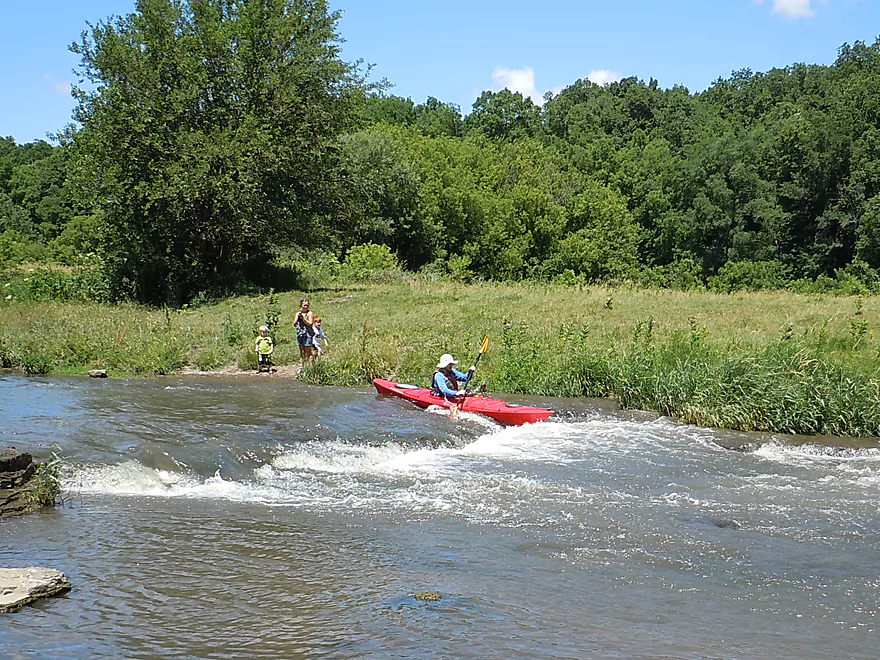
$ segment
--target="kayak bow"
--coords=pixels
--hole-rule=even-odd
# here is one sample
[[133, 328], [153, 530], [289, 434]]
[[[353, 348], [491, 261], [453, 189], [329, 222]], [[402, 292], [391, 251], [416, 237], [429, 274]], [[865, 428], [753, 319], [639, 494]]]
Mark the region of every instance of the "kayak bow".
[[373, 382], [379, 394], [398, 396], [422, 408], [435, 405], [452, 410], [456, 405], [459, 410], [484, 415], [504, 424], [511, 425], [521, 425], [527, 423], [534, 423], [545, 420], [554, 412], [551, 410], [525, 405], [509, 403], [479, 394], [459, 397], [451, 401], [445, 397], [434, 393], [431, 389], [419, 387], [414, 385], [397, 383], [376, 377]]

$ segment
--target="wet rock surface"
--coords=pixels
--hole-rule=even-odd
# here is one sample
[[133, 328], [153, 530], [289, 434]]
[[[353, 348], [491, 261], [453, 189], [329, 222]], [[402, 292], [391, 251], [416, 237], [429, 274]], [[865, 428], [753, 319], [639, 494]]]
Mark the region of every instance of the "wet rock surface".
[[40, 599], [66, 592], [72, 588], [72, 584], [62, 572], [54, 569], [39, 567], [28, 567], [24, 568], [0, 568], [0, 613], [14, 612], [26, 605]]
[[30, 453], [11, 448], [0, 450], [0, 519], [8, 516], [21, 514], [29, 510], [31, 504], [29, 483], [35, 472], [36, 466]]

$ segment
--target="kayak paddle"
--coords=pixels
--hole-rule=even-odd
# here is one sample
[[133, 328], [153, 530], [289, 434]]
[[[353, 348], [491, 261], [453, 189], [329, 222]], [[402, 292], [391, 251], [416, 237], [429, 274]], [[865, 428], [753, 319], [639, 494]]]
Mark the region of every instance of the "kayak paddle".
[[[473, 365], [474, 369], [471, 376], [472, 377], [481, 358], [487, 350], [489, 346], [489, 339], [487, 334], [481, 342], [478, 356]], [[456, 419], [458, 413], [460, 408], [458, 404], [454, 404], [451, 409], [450, 419]], [[469, 393], [465, 387], [464, 397], [467, 397]]]
[[[473, 379], [473, 374], [475, 374], [476, 368], [478, 364], [484, 353], [488, 350], [489, 344], [489, 339], [487, 334], [483, 339], [480, 345], [479, 352], [478, 356], [473, 364], [474, 370], [472, 373], [471, 380]], [[469, 392], [465, 391], [465, 396], [466, 396], [475, 392]]]
[[487, 350], [489, 346], [489, 339], [487, 334], [483, 339], [481, 343], [478, 356], [473, 365], [475, 369], [483, 355]]

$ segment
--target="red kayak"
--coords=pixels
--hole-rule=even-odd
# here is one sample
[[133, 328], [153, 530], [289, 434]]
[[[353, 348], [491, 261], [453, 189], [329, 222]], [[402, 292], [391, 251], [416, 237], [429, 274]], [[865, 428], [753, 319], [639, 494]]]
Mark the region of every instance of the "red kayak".
[[527, 423], [534, 423], [545, 420], [554, 412], [550, 410], [524, 405], [509, 403], [479, 394], [471, 395], [450, 400], [443, 396], [436, 394], [430, 389], [407, 384], [401, 384], [377, 378], [373, 382], [379, 394], [394, 395], [409, 401], [422, 408], [435, 405], [450, 409], [457, 406], [459, 410], [484, 415], [506, 425], [521, 425]]

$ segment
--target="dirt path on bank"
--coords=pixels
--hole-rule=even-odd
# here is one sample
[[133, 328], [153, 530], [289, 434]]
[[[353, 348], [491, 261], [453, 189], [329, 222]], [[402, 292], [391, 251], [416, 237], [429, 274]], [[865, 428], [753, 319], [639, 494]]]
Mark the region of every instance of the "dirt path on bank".
[[186, 376], [227, 376], [244, 377], [277, 378], [296, 378], [301, 371], [302, 367], [299, 363], [291, 365], [285, 365], [273, 366], [269, 372], [259, 372], [254, 369], [242, 369], [234, 365], [230, 365], [217, 369], [204, 371], [194, 367], [186, 367], [179, 372], [179, 375]]

